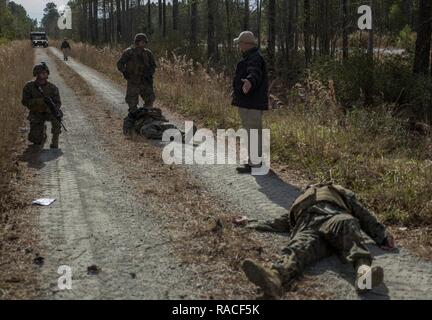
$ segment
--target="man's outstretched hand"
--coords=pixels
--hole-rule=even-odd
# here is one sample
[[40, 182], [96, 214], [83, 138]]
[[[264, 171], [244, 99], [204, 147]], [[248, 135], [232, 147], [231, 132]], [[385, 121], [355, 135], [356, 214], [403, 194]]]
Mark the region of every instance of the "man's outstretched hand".
[[252, 83], [247, 79], [242, 79], [243, 85], [242, 89], [244, 94], [248, 94], [252, 87]]
[[383, 245], [381, 245], [381, 249], [388, 251], [394, 250], [396, 247], [395, 241], [393, 236], [389, 233], [388, 233]]

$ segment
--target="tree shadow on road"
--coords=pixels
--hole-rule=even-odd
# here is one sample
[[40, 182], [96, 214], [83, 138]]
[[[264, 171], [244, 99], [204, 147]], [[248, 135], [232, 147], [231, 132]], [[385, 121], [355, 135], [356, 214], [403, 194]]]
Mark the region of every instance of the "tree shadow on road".
[[29, 168], [33, 168], [39, 170], [45, 167], [46, 163], [57, 159], [63, 155], [62, 149], [42, 149], [33, 145], [29, 145], [25, 151], [19, 157], [19, 161], [26, 162]]

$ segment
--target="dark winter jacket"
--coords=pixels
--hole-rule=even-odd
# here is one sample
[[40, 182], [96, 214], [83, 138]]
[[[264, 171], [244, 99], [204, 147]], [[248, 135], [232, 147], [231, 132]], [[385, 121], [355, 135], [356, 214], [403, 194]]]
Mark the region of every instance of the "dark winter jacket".
[[[268, 77], [266, 64], [257, 47], [243, 53], [243, 58], [237, 65], [233, 84], [232, 105], [243, 108], [251, 109], [266, 110], [268, 109]], [[247, 79], [251, 82], [252, 87], [248, 94], [244, 94], [242, 88], [244, 83], [243, 83], [242, 79]]]
[[64, 49], [71, 49], [70, 45], [68, 41], [63, 41], [61, 45], [61, 49], [63, 50]]

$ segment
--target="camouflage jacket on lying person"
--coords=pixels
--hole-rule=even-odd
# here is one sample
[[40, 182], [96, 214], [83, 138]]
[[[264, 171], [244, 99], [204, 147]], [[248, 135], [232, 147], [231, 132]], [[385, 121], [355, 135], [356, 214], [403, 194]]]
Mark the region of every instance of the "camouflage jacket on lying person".
[[[308, 210], [317, 204], [325, 202], [335, 205], [340, 209], [332, 214], [346, 213], [350, 214], [359, 220], [362, 230], [369, 236], [379, 245], [383, 244], [387, 235], [384, 225], [379, 222], [374, 215], [359, 202], [356, 197], [354, 192], [341, 186], [328, 183], [311, 186], [301, 195], [295, 200], [288, 213], [285, 214], [273, 220], [265, 221], [252, 221], [248, 224], [248, 228], [252, 228], [257, 230], [267, 232], [290, 233], [295, 233], [297, 223], [304, 214], [308, 214]], [[317, 214], [315, 209], [314, 214]]]
[[124, 121], [124, 125], [123, 130], [125, 134], [129, 134], [134, 132], [143, 136], [149, 139], [154, 139], [161, 140], [165, 130], [172, 129], [176, 129], [176, 126], [170, 123], [162, 114], [161, 110], [157, 108], [147, 108], [143, 107], [145, 108], [140, 108], [126, 117]]

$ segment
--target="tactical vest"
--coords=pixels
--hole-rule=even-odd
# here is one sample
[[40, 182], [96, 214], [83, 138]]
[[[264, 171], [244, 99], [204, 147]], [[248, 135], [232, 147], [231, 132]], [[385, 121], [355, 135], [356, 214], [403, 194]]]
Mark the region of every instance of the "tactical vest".
[[290, 214], [291, 222], [294, 226], [296, 220], [302, 212], [307, 209], [320, 202], [328, 202], [336, 205], [348, 211], [349, 210], [341, 194], [344, 188], [330, 184], [326, 185], [318, 187], [313, 187], [309, 188], [306, 192], [296, 199], [292, 206], [290, 210]]
[[[32, 98], [30, 102], [31, 105], [30, 110], [34, 112], [41, 113], [48, 112], [49, 110], [48, 106], [45, 104], [44, 99], [42, 95], [36, 86], [34, 81], [32, 81], [30, 86], [31, 94]], [[49, 97], [53, 97], [56, 93], [55, 88], [52, 84], [48, 82], [45, 86], [41, 86], [42, 90], [43, 91], [45, 96]]]
[[131, 55], [130, 59], [127, 63], [126, 67], [127, 73], [132, 77], [140, 79], [143, 75], [144, 76], [150, 65], [150, 59], [148, 50], [144, 49], [142, 53], [140, 53], [138, 49], [133, 47], [132, 49], [131, 47]]

